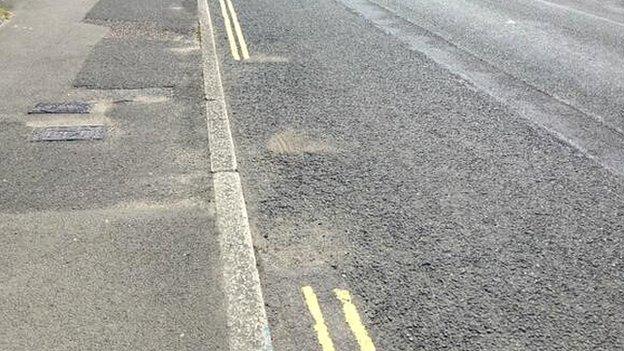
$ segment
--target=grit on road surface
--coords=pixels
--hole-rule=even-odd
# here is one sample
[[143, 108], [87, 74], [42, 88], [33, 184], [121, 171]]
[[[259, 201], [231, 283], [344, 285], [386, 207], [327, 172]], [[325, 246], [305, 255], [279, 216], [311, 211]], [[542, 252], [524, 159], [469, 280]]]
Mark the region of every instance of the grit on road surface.
[[[250, 53], [249, 60], [233, 60], [219, 1], [210, 2], [217, 29], [226, 91], [249, 211], [254, 231], [267, 307], [276, 350], [321, 350], [310, 309], [302, 295], [302, 286], [313, 287], [336, 350], [359, 350], [333, 289], [349, 289], [378, 350], [615, 350], [624, 348], [624, 216], [624, 189], [621, 176], [604, 168], [604, 160], [574, 146], [577, 139], [591, 146], [592, 140], [584, 137], [583, 123], [609, 133], [616, 157], [622, 158], [622, 78], [624, 67], [622, 7], [615, 2], [525, 1], [506, 3], [491, 1], [300, 1], [233, 1]], [[550, 130], [525, 110], [519, 112], [513, 101], [482, 84], [489, 77], [505, 76], [507, 88], [522, 92], [523, 106], [558, 105], [548, 119], [566, 122], [570, 110], [581, 127]], [[466, 78], [460, 73], [457, 50], [488, 66]], [[439, 50], [422, 50], [406, 41], [406, 33], [418, 33], [422, 42]]]

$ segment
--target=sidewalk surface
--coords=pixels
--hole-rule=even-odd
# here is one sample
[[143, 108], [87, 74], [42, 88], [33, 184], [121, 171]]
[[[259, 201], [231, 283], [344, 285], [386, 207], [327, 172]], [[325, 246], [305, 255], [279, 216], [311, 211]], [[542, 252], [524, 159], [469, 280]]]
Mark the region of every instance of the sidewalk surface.
[[[202, 76], [195, 6], [190, 1], [53, 0], [25, 0], [18, 3], [13, 20], [0, 30], [0, 161], [0, 317], [0, 350], [227, 350], [218, 245], [214, 221], [213, 194], [203, 96]], [[105, 125], [108, 133], [105, 140], [41, 142], [29, 142], [32, 129], [60, 125]], [[26, 114], [38, 102], [86, 101], [94, 104], [90, 114]]]

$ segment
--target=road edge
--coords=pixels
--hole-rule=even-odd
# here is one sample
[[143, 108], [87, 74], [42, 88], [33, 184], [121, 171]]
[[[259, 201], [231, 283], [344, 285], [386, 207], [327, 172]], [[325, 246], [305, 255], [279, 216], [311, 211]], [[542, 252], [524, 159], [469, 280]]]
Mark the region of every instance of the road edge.
[[221, 255], [223, 266], [223, 285], [226, 303], [229, 345], [230, 350], [243, 351], [269, 351], [273, 350], [252, 239], [242, 187], [237, 167], [234, 143], [232, 138], [216, 49], [213, 27], [207, 0], [197, 0], [202, 57], [203, 79], [205, 93], [207, 125], [209, 133], [209, 142], [211, 166], [215, 196], [215, 203], [218, 229], [220, 237]]

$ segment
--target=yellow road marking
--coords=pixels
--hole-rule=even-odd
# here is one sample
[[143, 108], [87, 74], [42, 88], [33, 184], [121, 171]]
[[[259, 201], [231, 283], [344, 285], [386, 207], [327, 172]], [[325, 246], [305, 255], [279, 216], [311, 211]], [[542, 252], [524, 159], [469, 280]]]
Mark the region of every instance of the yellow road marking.
[[234, 29], [236, 33], [240, 47], [243, 60], [244, 59], [249, 59], [249, 54], [246, 42], [244, 38], [240, 24], [238, 20], [238, 17], [235, 11], [231, 0], [226, 0], [227, 5], [230, 11], [232, 17], [232, 21], [234, 25]]
[[353, 303], [349, 291], [339, 289], [335, 289], [334, 292], [336, 296], [343, 304], [343, 311], [348, 324], [352, 331], [360, 347], [360, 351], [375, 351], [375, 347], [372, 340], [369, 336], [367, 331], [362, 322], [356, 307]]
[[335, 349], [331, 338], [318, 302], [316, 295], [313, 290], [310, 286], [302, 287], [302, 292], [309, 310], [312, 316], [315, 321], [314, 329], [316, 330], [319, 343], [321, 346], [323, 351], [335, 351]]
[[240, 56], [238, 50], [234, 37], [230, 20], [226, 7], [224, 0], [219, 0], [220, 5], [223, 18], [231, 52], [234, 59], [236, 60], [240, 60]]

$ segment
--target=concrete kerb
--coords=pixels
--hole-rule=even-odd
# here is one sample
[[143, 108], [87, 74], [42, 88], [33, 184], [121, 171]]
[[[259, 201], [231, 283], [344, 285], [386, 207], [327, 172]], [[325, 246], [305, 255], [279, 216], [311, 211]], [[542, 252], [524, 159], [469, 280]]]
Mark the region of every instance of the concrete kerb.
[[209, 132], [209, 144], [214, 186], [217, 223], [220, 235], [221, 252], [224, 269], [224, 292], [226, 297], [229, 344], [230, 350], [241, 351], [269, 351], [273, 350], [252, 240], [240, 178], [237, 167], [234, 144], [232, 138], [217, 56], [212, 23], [207, 0], [198, 0], [198, 9], [202, 51], [207, 124]]

